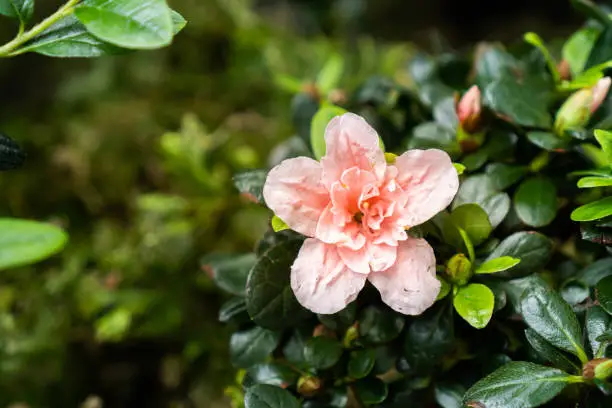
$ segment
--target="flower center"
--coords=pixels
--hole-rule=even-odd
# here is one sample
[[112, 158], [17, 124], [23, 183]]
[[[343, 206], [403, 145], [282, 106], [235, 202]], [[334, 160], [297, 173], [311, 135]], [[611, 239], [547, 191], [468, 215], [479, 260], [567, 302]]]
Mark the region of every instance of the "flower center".
[[358, 212], [354, 214], [353, 219], [355, 221], [359, 224], [363, 223], [362, 222], [363, 216], [364, 214], [362, 212]]

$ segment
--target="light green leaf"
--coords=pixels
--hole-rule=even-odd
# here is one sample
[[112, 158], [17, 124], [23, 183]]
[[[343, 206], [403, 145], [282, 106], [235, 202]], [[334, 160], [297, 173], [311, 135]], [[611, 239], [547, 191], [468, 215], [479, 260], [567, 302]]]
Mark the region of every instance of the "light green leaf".
[[453, 300], [453, 304], [459, 315], [475, 328], [480, 329], [486, 327], [492, 315], [495, 301], [493, 293], [487, 286], [476, 283], [459, 288]]
[[587, 177], [584, 177], [578, 180], [577, 186], [580, 188], [590, 188], [605, 187], [612, 186], [612, 177], [606, 177], [591, 176]]
[[329, 58], [317, 77], [316, 84], [318, 89], [324, 94], [326, 94], [338, 86], [343, 74], [344, 68], [344, 58], [338, 54], [334, 54]]
[[509, 256], [501, 256], [503, 257], [496, 258], [486, 261], [476, 268], [475, 274], [486, 274], [500, 272], [511, 268], [520, 263], [520, 259]]
[[41, 261], [61, 251], [65, 245], [68, 239], [66, 233], [54, 225], [27, 220], [4, 218], [0, 218], [0, 270], [18, 267], [27, 265]]
[[600, 33], [599, 29], [592, 27], [586, 27], [575, 32], [567, 41], [564, 45], [562, 51], [563, 59], [567, 61], [569, 64], [572, 75], [574, 77], [582, 72], [589, 56], [591, 50]]
[[173, 34], [176, 35], [182, 31], [186, 26], [187, 25], [187, 21], [181, 14], [174, 10], [171, 10], [171, 15], [173, 27]]
[[555, 218], [557, 211], [557, 195], [555, 186], [546, 178], [539, 177], [524, 181], [519, 187], [514, 197], [514, 208], [519, 218], [526, 224], [530, 226], [541, 227], [549, 224]]
[[607, 161], [609, 165], [612, 165], [612, 132], [599, 129], [594, 130], [594, 135], [597, 141], [600, 145], [606, 156]]
[[612, 197], [606, 197], [606, 198], [593, 202], [587, 204], [577, 208], [571, 214], [571, 219], [574, 221], [591, 221], [601, 219], [606, 217], [612, 215]]
[[97, 0], [86, 0], [75, 9], [75, 15], [86, 27], [90, 33], [102, 40], [118, 46], [130, 49], [152, 49], [166, 46], [171, 43], [174, 31], [172, 11], [168, 6], [165, 0], [125, 0], [119, 1]]
[[274, 232], [279, 232], [290, 228], [283, 220], [278, 217], [279, 216], [274, 215], [271, 221], [271, 225]]
[[0, 14], [9, 17], [19, 19], [22, 23], [26, 23], [32, 16], [34, 11], [34, 0], [0, 0]]
[[464, 204], [453, 209], [451, 213], [450, 218], [454, 225], [463, 229], [468, 235], [471, 241], [474, 245], [478, 245], [486, 240], [489, 236], [492, 229], [487, 213], [477, 204]]
[[466, 166], [460, 163], [453, 163], [453, 167], [454, 166], [456, 170], [458, 175], [462, 175], [464, 172], [466, 168]]
[[329, 123], [334, 117], [342, 115], [347, 112], [346, 110], [334, 105], [322, 105], [312, 119], [311, 128], [311, 145], [315, 158], [319, 159], [324, 156], [326, 151], [325, 137], [325, 131]]

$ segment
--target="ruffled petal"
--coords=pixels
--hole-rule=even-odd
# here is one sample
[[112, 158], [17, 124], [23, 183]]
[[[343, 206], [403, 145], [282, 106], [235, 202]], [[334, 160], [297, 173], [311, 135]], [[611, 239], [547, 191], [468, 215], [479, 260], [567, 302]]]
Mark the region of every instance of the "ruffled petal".
[[371, 273], [368, 278], [373, 285], [379, 290], [382, 300], [393, 309], [398, 312], [409, 315], [418, 315], [434, 304], [440, 289], [440, 283], [435, 276], [436, 263], [433, 250], [426, 241], [422, 239], [409, 238], [399, 243], [396, 263], [390, 268], [384, 271]]
[[320, 216], [330, 200], [329, 193], [321, 181], [322, 175], [322, 169], [320, 163], [312, 159], [304, 157], [299, 157], [285, 160], [271, 170], [268, 175], [263, 190], [264, 199], [268, 207], [292, 229], [304, 235], [311, 237], [315, 235], [316, 227]]
[[397, 158], [395, 164], [398, 170], [397, 181], [404, 191], [407, 202], [402, 213], [402, 219], [406, 221], [409, 227], [415, 226], [425, 222], [447, 207], [451, 203], [459, 188], [459, 182], [458, 175], [447, 153], [436, 149], [428, 150], [410, 150]]
[[367, 276], [351, 271], [342, 261], [338, 254], [335, 246], [326, 244], [315, 239], [306, 239], [291, 269], [291, 286], [298, 301], [306, 308], [316, 313], [325, 314], [333, 314], [343, 309], [357, 297], [365, 283]]

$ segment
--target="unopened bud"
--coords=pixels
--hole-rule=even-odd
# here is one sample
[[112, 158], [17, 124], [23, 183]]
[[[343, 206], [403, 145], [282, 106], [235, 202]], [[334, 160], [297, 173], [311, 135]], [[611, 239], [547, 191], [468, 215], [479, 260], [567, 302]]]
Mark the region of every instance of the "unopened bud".
[[297, 389], [300, 394], [305, 396], [310, 397], [318, 393], [322, 386], [322, 382], [319, 378], [310, 376], [303, 376], [298, 379]]
[[602, 377], [602, 367], [605, 369], [612, 361], [611, 359], [605, 358], [596, 358], [586, 363], [583, 367], [583, 373], [582, 371], [583, 378], [590, 380], [594, 378], [604, 379], [608, 377]]
[[466, 133], [471, 134], [479, 132], [481, 127], [481, 116], [482, 110], [481, 97], [481, 93], [478, 86], [474, 85], [461, 97], [456, 106], [456, 111], [460, 126]]
[[472, 275], [472, 263], [465, 255], [461, 254], [456, 254], [448, 261], [447, 266], [446, 272], [452, 282], [459, 286], [467, 284]]
[[335, 105], [343, 105], [347, 103], [347, 95], [345, 91], [341, 89], [334, 89], [329, 93], [328, 97], [329, 101]]
[[570, 80], [571, 78], [571, 68], [569, 63], [565, 58], [558, 63], [557, 68], [561, 80]]
[[573, 94], [566, 100], [557, 113], [554, 127], [558, 134], [562, 134], [566, 130], [574, 128], [582, 128], [588, 123], [592, 115], [600, 106], [606, 97], [612, 82], [612, 78], [606, 77], [601, 79], [592, 87], [579, 90]]
[[359, 323], [357, 322], [352, 325], [352, 326], [348, 328], [344, 336], [343, 341], [343, 346], [346, 348], [350, 348], [352, 347], [354, 342], [359, 338]]

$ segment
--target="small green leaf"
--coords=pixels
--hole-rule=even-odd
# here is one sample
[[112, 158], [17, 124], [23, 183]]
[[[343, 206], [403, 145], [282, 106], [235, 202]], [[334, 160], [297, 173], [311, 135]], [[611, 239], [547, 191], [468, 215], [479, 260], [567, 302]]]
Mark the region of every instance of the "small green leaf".
[[[450, 220], [454, 226], [463, 229], [468, 235], [471, 241], [474, 245], [478, 245], [486, 240], [490, 235], [492, 228], [487, 213], [477, 204], [464, 204], [453, 209], [450, 215]], [[457, 232], [450, 229], [444, 229], [445, 237], [450, 242], [456, 245], [462, 241]]]
[[230, 340], [230, 355], [233, 366], [247, 368], [257, 363], [264, 362], [269, 355], [276, 349], [281, 337], [281, 333], [272, 331], [257, 326], [252, 328], [233, 333]]
[[596, 285], [596, 290], [597, 298], [601, 307], [610, 314], [612, 314], [612, 276], [608, 276], [600, 280]]
[[461, 184], [459, 190], [453, 202], [453, 209], [465, 204], [478, 204], [488, 215], [491, 226], [495, 228], [501, 223], [508, 213], [511, 203], [509, 196], [505, 193], [499, 191], [495, 186], [493, 179], [487, 174], [479, 174], [466, 178]]
[[578, 180], [577, 186], [580, 188], [590, 188], [605, 187], [612, 186], [612, 177], [606, 177], [591, 176], [587, 177], [584, 177]]
[[599, 129], [594, 130], [594, 135], [596, 139], [602, 148], [606, 156], [608, 164], [612, 166], [612, 132]]
[[174, 10], [171, 10], [171, 15], [173, 27], [173, 34], [176, 35], [182, 31], [186, 26], [187, 25], [187, 21], [181, 14]]
[[458, 175], [462, 175], [464, 172], [466, 168], [466, 166], [460, 163], [453, 163], [453, 167], [454, 166], [456, 170]]
[[519, 187], [514, 197], [514, 207], [518, 216], [525, 224], [535, 227], [541, 227], [549, 224], [555, 218], [557, 211], [557, 195], [555, 186], [548, 179], [539, 177], [524, 181]]
[[552, 345], [576, 355], [583, 363], [588, 361], [586, 354], [582, 346], [582, 336], [580, 326], [577, 318], [569, 304], [564, 301], [558, 293], [541, 288], [534, 288], [524, 293], [521, 302], [521, 309], [525, 322], [537, 333]]
[[561, 392], [570, 381], [570, 376], [558, 369], [542, 366], [527, 362], [510, 362], [479, 381], [468, 390], [463, 399], [465, 406], [484, 406], [488, 408], [529, 408], [541, 406], [552, 399]]
[[387, 384], [375, 377], [373, 378], [367, 378], [359, 380], [353, 384], [353, 389], [358, 400], [362, 403], [368, 405], [378, 404], [382, 402], [387, 398], [388, 392], [388, 388]]
[[557, 69], [557, 65], [555, 61], [545, 45], [541, 37], [540, 37], [535, 33], [529, 32], [524, 35], [525, 41], [537, 48], [538, 48], [544, 57], [555, 82], [560, 82], [560, 75]]
[[538, 334], [532, 329], [528, 328], [524, 332], [529, 343], [533, 348], [542, 358], [546, 362], [552, 363], [556, 367], [568, 372], [577, 372], [580, 370], [580, 366], [573, 361], [561, 351], [557, 349]]
[[297, 324], [309, 315], [308, 311], [301, 306], [296, 299], [290, 286], [290, 270], [303, 241], [299, 239], [293, 239], [281, 243], [268, 249], [257, 261], [250, 271], [246, 285], [246, 300], [248, 312], [254, 322], [261, 326], [272, 329], [278, 329]]
[[493, 293], [487, 286], [477, 283], [473, 283], [463, 287], [460, 287], [453, 299], [453, 304], [459, 315], [471, 325], [478, 329], [485, 328], [492, 316], [495, 301]]
[[551, 256], [553, 247], [551, 240], [542, 234], [535, 232], [526, 232], [525, 231], [515, 233], [504, 239], [486, 259], [488, 261], [505, 256], [521, 259], [520, 263], [505, 271], [500, 272], [499, 276], [508, 277], [518, 277], [537, 272], [545, 266]]
[[436, 301], [440, 300], [444, 298], [449, 294], [452, 287], [445, 279], [438, 275], [436, 275], [436, 278], [440, 281], [441, 285], [440, 291], [436, 299]]
[[497, 258], [486, 261], [477, 267], [475, 271], [476, 274], [487, 274], [499, 272], [504, 271], [513, 267], [519, 263], [520, 259], [509, 256], [505, 256]]
[[35, 263], [43, 260], [61, 251], [66, 244], [68, 239], [67, 234], [60, 228], [50, 224], [27, 220], [6, 218], [0, 218], [0, 270], [23, 266]]
[[308, 340], [305, 346], [304, 355], [306, 362], [310, 367], [317, 369], [327, 369], [333, 367], [339, 360], [342, 355], [343, 349], [342, 344], [338, 341], [329, 337], [317, 336], [319, 337], [314, 337]]
[[279, 216], [274, 215], [271, 221], [271, 225], [274, 232], [279, 232], [290, 228], [283, 220], [278, 217]]
[[601, 307], [596, 305], [587, 309], [586, 318], [586, 329], [593, 356], [595, 358], [600, 358], [604, 356], [607, 343], [600, 340], [601, 336], [612, 329], [612, 317]]
[[434, 391], [436, 401], [440, 407], [445, 408], [462, 408], [462, 398], [466, 391], [464, 387], [458, 384], [454, 384], [436, 383]]
[[252, 253], [246, 254], [209, 254], [200, 259], [200, 264], [203, 270], [207, 272], [212, 278], [217, 286], [230, 294], [243, 296], [245, 294], [247, 278], [250, 271], [256, 261], [256, 256]]
[[608, 257], [606, 258], [600, 259], [590, 264], [583, 269], [577, 274], [576, 279], [584, 284], [589, 287], [595, 286], [600, 280], [607, 276], [612, 275], [612, 257]]
[[364, 349], [351, 352], [348, 364], [348, 376], [354, 379], [358, 379], [366, 377], [372, 370], [374, 366], [375, 360], [375, 354], [373, 350], [369, 349]]
[[243, 382], [243, 386], [248, 387], [258, 384], [266, 384], [283, 388], [293, 385], [297, 382], [298, 377], [298, 373], [294, 371], [288, 366], [276, 363], [261, 363], [252, 366], [247, 369]]
[[577, 208], [571, 214], [571, 219], [574, 221], [592, 221], [604, 218], [608, 216], [612, 215], [612, 196], [596, 201], [592, 202]]
[[221, 305], [218, 316], [218, 320], [223, 323], [226, 323], [232, 321], [237, 320], [241, 322], [248, 321], [249, 319], [246, 307], [246, 303], [244, 297], [233, 297]]
[[334, 54], [329, 58], [317, 77], [316, 84], [318, 89], [324, 94], [326, 94], [338, 86], [343, 74], [344, 68], [344, 60], [342, 56], [337, 54]]
[[578, 305], [584, 301], [589, 297], [590, 291], [588, 287], [582, 283], [574, 279], [570, 279], [562, 284], [563, 285], [559, 288], [559, 292], [563, 299], [567, 302], [572, 306]]
[[266, 170], [253, 170], [237, 174], [233, 178], [234, 184], [238, 191], [244, 195], [246, 195], [253, 200], [259, 203], [264, 203], [263, 192], [263, 188], [267, 177], [268, 171]]
[[359, 332], [362, 339], [372, 343], [386, 343], [398, 337], [404, 327], [405, 321], [403, 316], [390, 310], [379, 308], [374, 306], [370, 306], [363, 310], [359, 317]]
[[527, 132], [527, 137], [530, 142], [536, 146], [549, 151], [565, 150], [569, 148], [569, 144], [568, 141], [551, 132], [537, 131]]
[[34, 0], [0, 0], [0, 14], [11, 18], [15, 18], [20, 20], [22, 24], [26, 23], [32, 17], [34, 10]]
[[288, 391], [272, 385], [264, 384], [257, 384], [247, 390], [244, 400], [244, 404], [245, 408], [300, 408], [300, 405], [297, 399]]
[[102, 40], [121, 47], [131, 49], [152, 49], [166, 46], [171, 43], [173, 36], [173, 21], [172, 12], [165, 0], [125, 0], [119, 1], [97, 0], [86, 0], [75, 9], [75, 15], [86, 27], [90, 33]]
[[501, 191], [506, 189], [514, 184], [527, 174], [528, 170], [526, 166], [511, 165], [500, 163], [492, 163], [486, 167], [486, 173], [491, 181], [495, 189]]
[[355, 322], [356, 318], [357, 306], [355, 302], [352, 302], [339, 312], [329, 315], [325, 315], [321, 314], [317, 315], [318, 318], [321, 323], [332, 330], [337, 331], [343, 331], [347, 329]]
[[562, 55], [564, 60], [568, 61], [572, 77], [574, 77], [582, 72], [592, 49], [597, 39], [600, 34], [600, 30], [594, 27], [586, 27], [575, 32], [565, 43], [562, 50]]
[[315, 157], [317, 160], [324, 156], [326, 151], [325, 136], [325, 131], [329, 123], [334, 117], [342, 115], [347, 112], [346, 110], [337, 106], [331, 105], [322, 105], [312, 119], [311, 128], [311, 136], [310, 140], [312, 149]]

